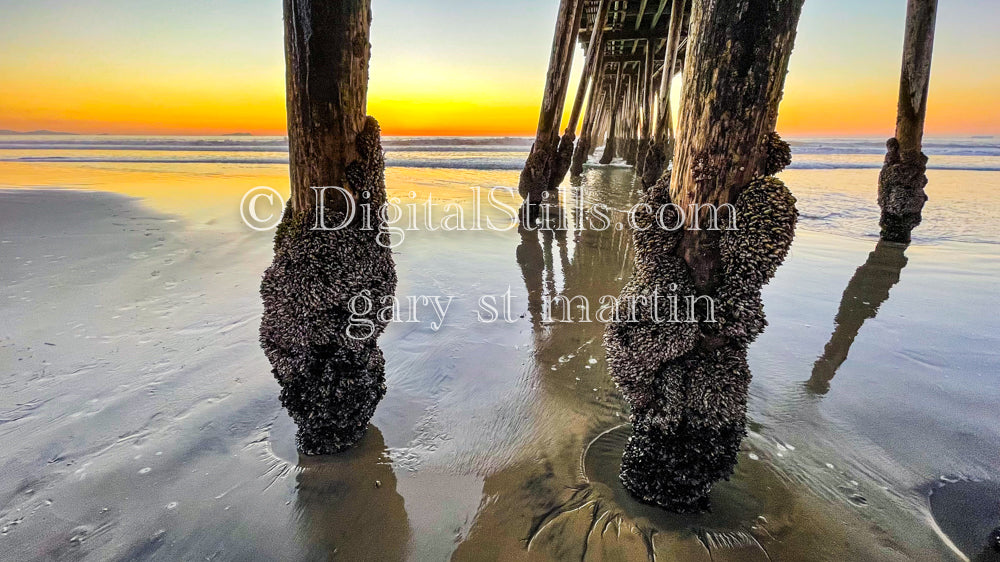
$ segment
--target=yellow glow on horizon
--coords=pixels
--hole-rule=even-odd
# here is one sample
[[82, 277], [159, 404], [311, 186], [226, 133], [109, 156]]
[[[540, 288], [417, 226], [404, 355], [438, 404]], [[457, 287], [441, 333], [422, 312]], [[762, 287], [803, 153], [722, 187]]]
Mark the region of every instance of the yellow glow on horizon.
[[[49, 129], [92, 134], [219, 134], [246, 132], [261, 135], [285, 135], [284, 78], [280, 68], [271, 69], [262, 77], [260, 69], [219, 73], [218, 67], [196, 67], [180, 70], [169, 66], [138, 74], [135, 69], [95, 66], [83, 72], [60, 62], [35, 66], [28, 72], [23, 61], [0, 64], [0, 71], [9, 77], [0, 104], [0, 128], [19, 130]], [[492, 74], [488, 67], [474, 72], [431, 61], [402, 59], [372, 66], [369, 113], [379, 119], [385, 135], [533, 136], [544, 76], [528, 77], [502, 70]], [[894, 127], [897, 83], [893, 77], [847, 82], [794, 69], [789, 76], [777, 129], [784, 135], [869, 135], [890, 136]], [[1000, 110], [989, 93], [1000, 89], [1000, 78], [985, 79], [971, 85], [949, 80], [946, 72], [931, 85], [926, 134], [992, 134], [1000, 131]], [[574, 93], [579, 67], [577, 63], [570, 89]]]

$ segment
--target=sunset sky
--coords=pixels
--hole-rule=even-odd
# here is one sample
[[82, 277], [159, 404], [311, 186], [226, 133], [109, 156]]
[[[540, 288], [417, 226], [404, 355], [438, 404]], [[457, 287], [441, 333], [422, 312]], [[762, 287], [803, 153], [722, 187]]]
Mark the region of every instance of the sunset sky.
[[[280, 0], [0, 0], [0, 129], [51, 129], [82, 133], [160, 134], [285, 133], [284, 74]], [[381, 121], [385, 134], [524, 135], [534, 133], [558, 0], [374, 0], [369, 112]], [[894, 124], [906, 0], [806, 0], [781, 110], [779, 132], [788, 135], [829, 134], [890, 136]], [[926, 134], [1000, 134], [1000, 31], [1000, 3], [995, 0], [946, 0], [940, 3]]]

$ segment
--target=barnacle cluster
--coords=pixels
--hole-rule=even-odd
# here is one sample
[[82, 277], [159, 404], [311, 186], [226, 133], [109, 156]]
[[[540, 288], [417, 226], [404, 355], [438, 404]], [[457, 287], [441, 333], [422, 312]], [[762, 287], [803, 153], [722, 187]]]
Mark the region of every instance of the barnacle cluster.
[[646, 160], [650, 146], [650, 140], [647, 138], [640, 138], [637, 145], [635, 168], [641, 177], [642, 170], [644, 170]]
[[609, 134], [599, 163], [602, 165], [609, 165], [617, 154], [617, 137], [613, 134]]
[[892, 138], [887, 141], [887, 153], [879, 178], [878, 203], [882, 211], [880, 225], [882, 230], [881, 236], [884, 240], [896, 242], [909, 242], [912, 229], [919, 225], [922, 219], [921, 212], [927, 198], [924, 188], [928, 181], [925, 174], [927, 158], [921, 151], [901, 151], [898, 139]]
[[577, 142], [572, 156], [572, 160], [570, 169], [570, 173], [574, 176], [579, 176], [583, 171], [583, 165], [586, 161], [590, 153], [591, 142], [588, 136], [585, 133]]
[[525, 201], [526, 206], [530, 202], [536, 204], [541, 200], [540, 194], [550, 189], [550, 179], [558, 164], [558, 147], [542, 145], [535, 141], [532, 147], [520, 176], [519, 183], [519, 194]]
[[659, 181], [668, 163], [668, 147], [662, 142], [653, 141], [649, 146], [641, 171], [641, 178], [643, 187], [648, 189]]
[[718, 329], [726, 336], [740, 339], [749, 344], [766, 326], [760, 294], [762, 288], [772, 277], [786, 256], [791, 244], [797, 219], [796, 201], [783, 182], [773, 177], [755, 179], [741, 192], [735, 205], [738, 229], [725, 231], [720, 242], [720, 248], [723, 271], [721, 283], [715, 294]]
[[630, 165], [635, 165], [638, 155], [639, 138], [630, 138], [625, 141], [625, 147], [623, 157], [626, 163]]
[[[645, 309], [638, 322], [627, 322], [619, 315], [605, 329], [605, 344], [611, 374], [631, 409], [632, 436], [624, 452], [620, 477], [625, 487], [638, 499], [679, 512], [697, 512], [708, 508], [708, 493], [714, 483], [731, 475], [745, 430], [747, 394], [751, 376], [746, 357], [747, 346], [763, 330], [765, 323], [760, 292], [789, 252], [797, 216], [794, 198], [781, 181], [771, 176], [756, 179], [742, 190], [735, 204], [738, 230], [726, 231], [719, 241], [720, 282], [709, 296], [716, 302], [716, 321], [654, 323], [650, 318], [652, 311]], [[647, 294], [654, 288], [671, 287], [674, 295], [683, 298], [696, 292], [686, 263], [676, 253], [685, 231], [663, 229], [662, 224], [675, 225], [676, 208], [670, 205], [668, 172], [646, 191], [636, 216], [634, 239], [636, 267], [619, 300], [619, 307], [628, 304], [628, 297]], [[775, 134], [773, 147], [788, 148]], [[664, 215], [657, 224], [649, 209]], [[787, 164], [787, 158], [775, 158], [775, 166]]]
[[788, 143], [781, 139], [780, 135], [775, 132], [770, 132], [766, 139], [767, 151], [764, 174], [766, 176], [772, 176], [778, 173], [788, 166], [792, 160], [790, 147]]
[[684, 261], [673, 253], [683, 234], [681, 230], [661, 229], [661, 224], [675, 225], [678, 211], [669, 204], [669, 176], [665, 178], [643, 195], [634, 215], [635, 270], [616, 303], [615, 321], [608, 324], [604, 339], [610, 365], [617, 385], [634, 410], [664, 402], [651, 398], [661, 392], [660, 373], [668, 363], [691, 350], [697, 338], [697, 326], [678, 317], [676, 303], [695, 291]]
[[569, 170], [572, 162], [576, 137], [575, 132], [566, 132], [560, 139], [556, 153], [556, 162], [554, 166], [552, 177], [550, 179], [549, 186], [555, 186], [561, 183], [566, 174]]
[[626, 488], [642, 501], [683, 513], [701, 512], [708, 508], [708, 494], [714, 483], [729, 476], [736, 463], [741, 441], [745, 434], [747, 391], [751, 377], [746, 361], [745, 349], [738, 345], [724, 347], [709, 351], [698, 350], [667, 366], [658, 379], [661, 394], [655, 398], [663, 401], [660, 408], [645, 408], [632, 415], [633, 432], [623, 454], [620, 477]]
[[[260, 341], [281, 389], [280, 400], [298, 426], [297, 441], [300, 452], [309, 455], [336, 453], [352, 446], [362, 437], [376, 406], [385, 393], [384, 359], [376, 338], [387, 325], [375, 318], [376, 332], [372, 337], [357, 339], [348, 335], [350, 299], [367, 290], [376, 302], [394, 293], [397, 279], [390, 249], [377, 243], [378, 228], [366, 229], [358, 222], [340, 230], [314, 230], [315, 209], [292, 212], [290, 208], [276, 232], [273, 263], [264, 273], [261, 288], [264, 310], [260, 331]], [[358, 158], [347, 169], [348, 187], [356, 192], [368, 191], [375, 205], [385, 200], [384, 165], [377, 122], [370, 118], [357, 140]], [[345, 212], [327, 201], [327, 224], [342, 224]]]

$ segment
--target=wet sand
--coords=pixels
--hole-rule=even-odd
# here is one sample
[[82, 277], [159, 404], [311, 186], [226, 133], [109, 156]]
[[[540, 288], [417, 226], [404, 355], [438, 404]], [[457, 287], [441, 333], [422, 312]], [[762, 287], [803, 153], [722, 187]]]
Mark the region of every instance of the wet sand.
[[[770, 327], [751, 348], [750, 430], [734, 478], [716, 489], [713, 514], [693, 517], [670, 516], [631, 501], [614, 478], [626, 431], [624, 405], [605, 369], [600, 323], [542, 323], [538, 306], [546, 295], [616, 295], [630, 272], [628, 232], [410, 232], [396, 253], [400, 295], [454, 295], [444, 326], [434, 332], [429, 309], [421, 322], [392, 324], [383, 337], [388, 391], [361, 446], [335, 458], [304, 459], [294, 453], [294, 428], [277, 401], [278, 387], [257, 342], [260, 275], [270, 261], [270, 233], [250, 232], [236, 218], [238, 196], [251, 185], [281, 185], [282, 166], [208, 170], [77, 168], [88, 190], [52, 189], [73, 170], [5, 163], [6, 178], [33, 178], [0, 192], [0, 452], [0, 557], [7, 559], [328, 559], [564, 559], [750, 560], [755, 559], [960, 560], [974, 538], [946, 536], [971, 527], [969, 509], [948, 509], [970, 495], [959, 488], [932, 510], [931, 489], [949, 490], [947, 481], [998, 481], [997, 373], [1000, 362], [995, 278], [1000, 271], [1000, 246], [989, 242], [919, 241], [901, 253], [852, 228], [858, 215], [812, 218], [837, 202], [819, 195], [837, 185], [862, 185], [878, 171], [786, 172], [805, 216], [788, 260], [763, 293]], [[468, 186], [516, 185], [516, 171], [389, 169], [389, 192], [403, 198], [410, 190], [468, 204]], [[631, 174], [620, 168], [593, 168], [563, 195], [571, 217], [574, 198], [625, 208], [634, 198]], [[516, 322], [481, 323], [476, 316], [480, 295], [501, 295], [511, 290]], [[966, 184], [963, 174], [998, 183], [992, 172], [937, 172], [930, 182]], [[861, 188], [845, 187], [838, 197], [855, 201]], [[943, 227], [930, 217], [927, 233]]]

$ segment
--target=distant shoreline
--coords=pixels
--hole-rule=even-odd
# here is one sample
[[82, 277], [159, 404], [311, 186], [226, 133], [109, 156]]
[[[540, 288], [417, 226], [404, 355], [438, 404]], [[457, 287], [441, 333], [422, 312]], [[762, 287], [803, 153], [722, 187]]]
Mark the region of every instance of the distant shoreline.
[[10, 130], [0, 130], [0, 135], [17, 136], [35, 135], [39, 136], [46, 135], [52, 136], [57, 135], [68, 135], [66, 136], [78, 135], [75, 133], [65, 132], [45, 130], [23, 131], [25, 132]]

